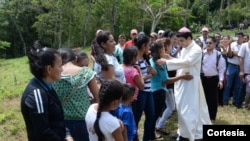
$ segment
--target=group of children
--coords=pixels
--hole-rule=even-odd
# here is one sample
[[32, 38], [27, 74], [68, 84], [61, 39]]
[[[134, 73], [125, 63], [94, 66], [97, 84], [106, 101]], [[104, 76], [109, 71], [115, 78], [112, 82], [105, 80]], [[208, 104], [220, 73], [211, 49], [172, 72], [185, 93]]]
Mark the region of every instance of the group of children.
[[[169, 77], [167, 71], [167, 66], [165, 65], [159, 66], [155, 63], [157, 59], [169, 57], [170, 49], [171, 51], [170, 40], [167, 38], [163, 38], [153, 42], [150, 42], [148, 37], [144, 35], [140, 35], [134, 39], [135, 45], [127, 47], [123, 51], [123, 62], [121, 65], [123, 69], [126, 80], [126, 83], [122, 83], [117, 80], [108, 80], [102, 81], [99, 94], [99, 103], [90, 106], [86, 115], [85, 120], [87, 125], [87, 129], [89, 133], [90, 140], [96, 140], [113, 139], [118, 140], [121, 138], [128, 141], [139, 140], [137, 132], [139, 123], [143, 112], [145, 113], [145, 118], [143, 140], [153, 140], [157, 138], [155, 131], [159, 132], [166, 135], [169, 133], [163, 129], [164, 124], [174, 110], [175, 105], [173, 93], [167, 90], [167, 85], [175, 82], [181, 79], [189, 80], [192, 79], [192, 75], [186, 74], [174, 77]], [[167, 112], [164, 118], [160, 120], [164, 111]], [[123, 134], [118, 134], [117, 132], [121, 133]], [[116, 118], [120, 119], [117, 121]], [[122, 123], [119, 122], [121, 119]], [[122, 87], [118, 86], [122, 85]]]

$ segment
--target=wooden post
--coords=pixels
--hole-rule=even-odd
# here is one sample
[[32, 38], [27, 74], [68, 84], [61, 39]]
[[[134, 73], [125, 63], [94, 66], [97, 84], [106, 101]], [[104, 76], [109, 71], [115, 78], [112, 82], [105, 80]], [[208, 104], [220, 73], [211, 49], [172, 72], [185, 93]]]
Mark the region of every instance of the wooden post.
[[16, 76], [13, 72], [14, 84], [15, 85], [17, 85], [17, 81]]

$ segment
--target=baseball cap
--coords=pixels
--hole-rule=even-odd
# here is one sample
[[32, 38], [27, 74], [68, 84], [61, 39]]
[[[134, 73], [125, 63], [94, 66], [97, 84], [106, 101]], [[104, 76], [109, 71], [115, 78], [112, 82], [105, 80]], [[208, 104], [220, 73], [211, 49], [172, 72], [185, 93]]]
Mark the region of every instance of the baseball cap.
[[158, 34], [160, 34], [164, 33], [164, 30], [160, 30], [159, 29]]

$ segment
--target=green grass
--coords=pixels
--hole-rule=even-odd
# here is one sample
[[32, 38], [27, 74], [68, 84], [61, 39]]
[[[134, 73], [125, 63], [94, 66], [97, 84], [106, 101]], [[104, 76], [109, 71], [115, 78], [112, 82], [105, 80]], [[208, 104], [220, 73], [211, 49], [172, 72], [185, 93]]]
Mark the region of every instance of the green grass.
[[12, 98], [19, 96], [21, 91], [23, 90], [23, 88], [31, 78], [31, 73], [30, 75], [29, 70], [27, 62], [27, 57], [22, 57], [22, 58], [3, 60], [2, 58], [0, 61], [0, 73], [1, 71], [0, 80], [0, 93], [2, 93], [2, 95], [0, 95], [0, 99], [9, 98], [11, 99]]
[[[20, 57], [22, 58], [10, 59], [0, 59], [0, 73], [1, 71], [0, 80], [0, 141], [22, 141], [27, 140], [25, 127], [23, 119], [20, 110], [20, 98], [23, 91], [29, 81], [32, 77], [29, 71], [29, 68], [27, 62], [27, 57]], [[220, 107], [219, 106], [217, 118], [215, 124], [226, 124], [224, 125], [233, 124], [250, 124], [250, 111], [245, 109], [237, 109], [231, 105], [228, 106]], [[177, 126], [177, 116], [175, 112], [168, 121], [164, 127], [173, 134], [176, 132]], [[143, 116], [139, 126], [139, 134], [141, 138], [143, 130], [143, 122], [144, 118]], [[231, 35], [231, 38], [237, 30], [230, 31], [224, 31], [221, 35]], [[164, 136], [164, 141], [173, 140], [170, 136]], [[90, 48], [83, 48], [89, 55], [90, 51]], [[194, 38], [195, 37], [201, 34], [194, 34]], [[244, 33], [250, 33], [250, 30], [248, 30]], [[90, 66], [92, 66], [92, 62], [90, 62]], [[212, 35], [212, 33], [209, 34]]]

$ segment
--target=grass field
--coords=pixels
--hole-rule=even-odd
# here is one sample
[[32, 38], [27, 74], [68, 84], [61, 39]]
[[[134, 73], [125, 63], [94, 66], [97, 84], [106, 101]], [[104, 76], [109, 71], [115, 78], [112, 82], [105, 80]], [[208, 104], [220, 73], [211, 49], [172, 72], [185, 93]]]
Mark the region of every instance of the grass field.
[[[27, 62], [27, 57], [22, 57], [20, 58], [10, 59], [6, 60], [4, 59], [0, 59], [0, 119], [0, 141], [23, 141], [27, 140], [25, 127], [23, 119], [20, 110], [20, 100], [21, 94], [29, 81], [33, 76], [30, 74]], [[230, 125], [233, 124], [250, 124], [250, 111], [246, 109], [236, 109], [234, 106], [230, 105], [229, 106], [219, 107], [218, 112], [217, 119], [214, 124]], [[175, 112], [171, 117], [166, 124], [165, 128], [173, 134], [176, 132], [177, 126], [177, 116]], [[233, 35], [233, 31], [226, 31], [221, 34], [224, 35]], [[139, 130], [140, 136], [143, 131], [143, 126], [141, 121]], [[170, 136], [164, 136], [164, 141], [173, 140]], [[89, 48], [83, 49], [89, 54]], [[247, 33], [250, 33], [248, 29]]]

